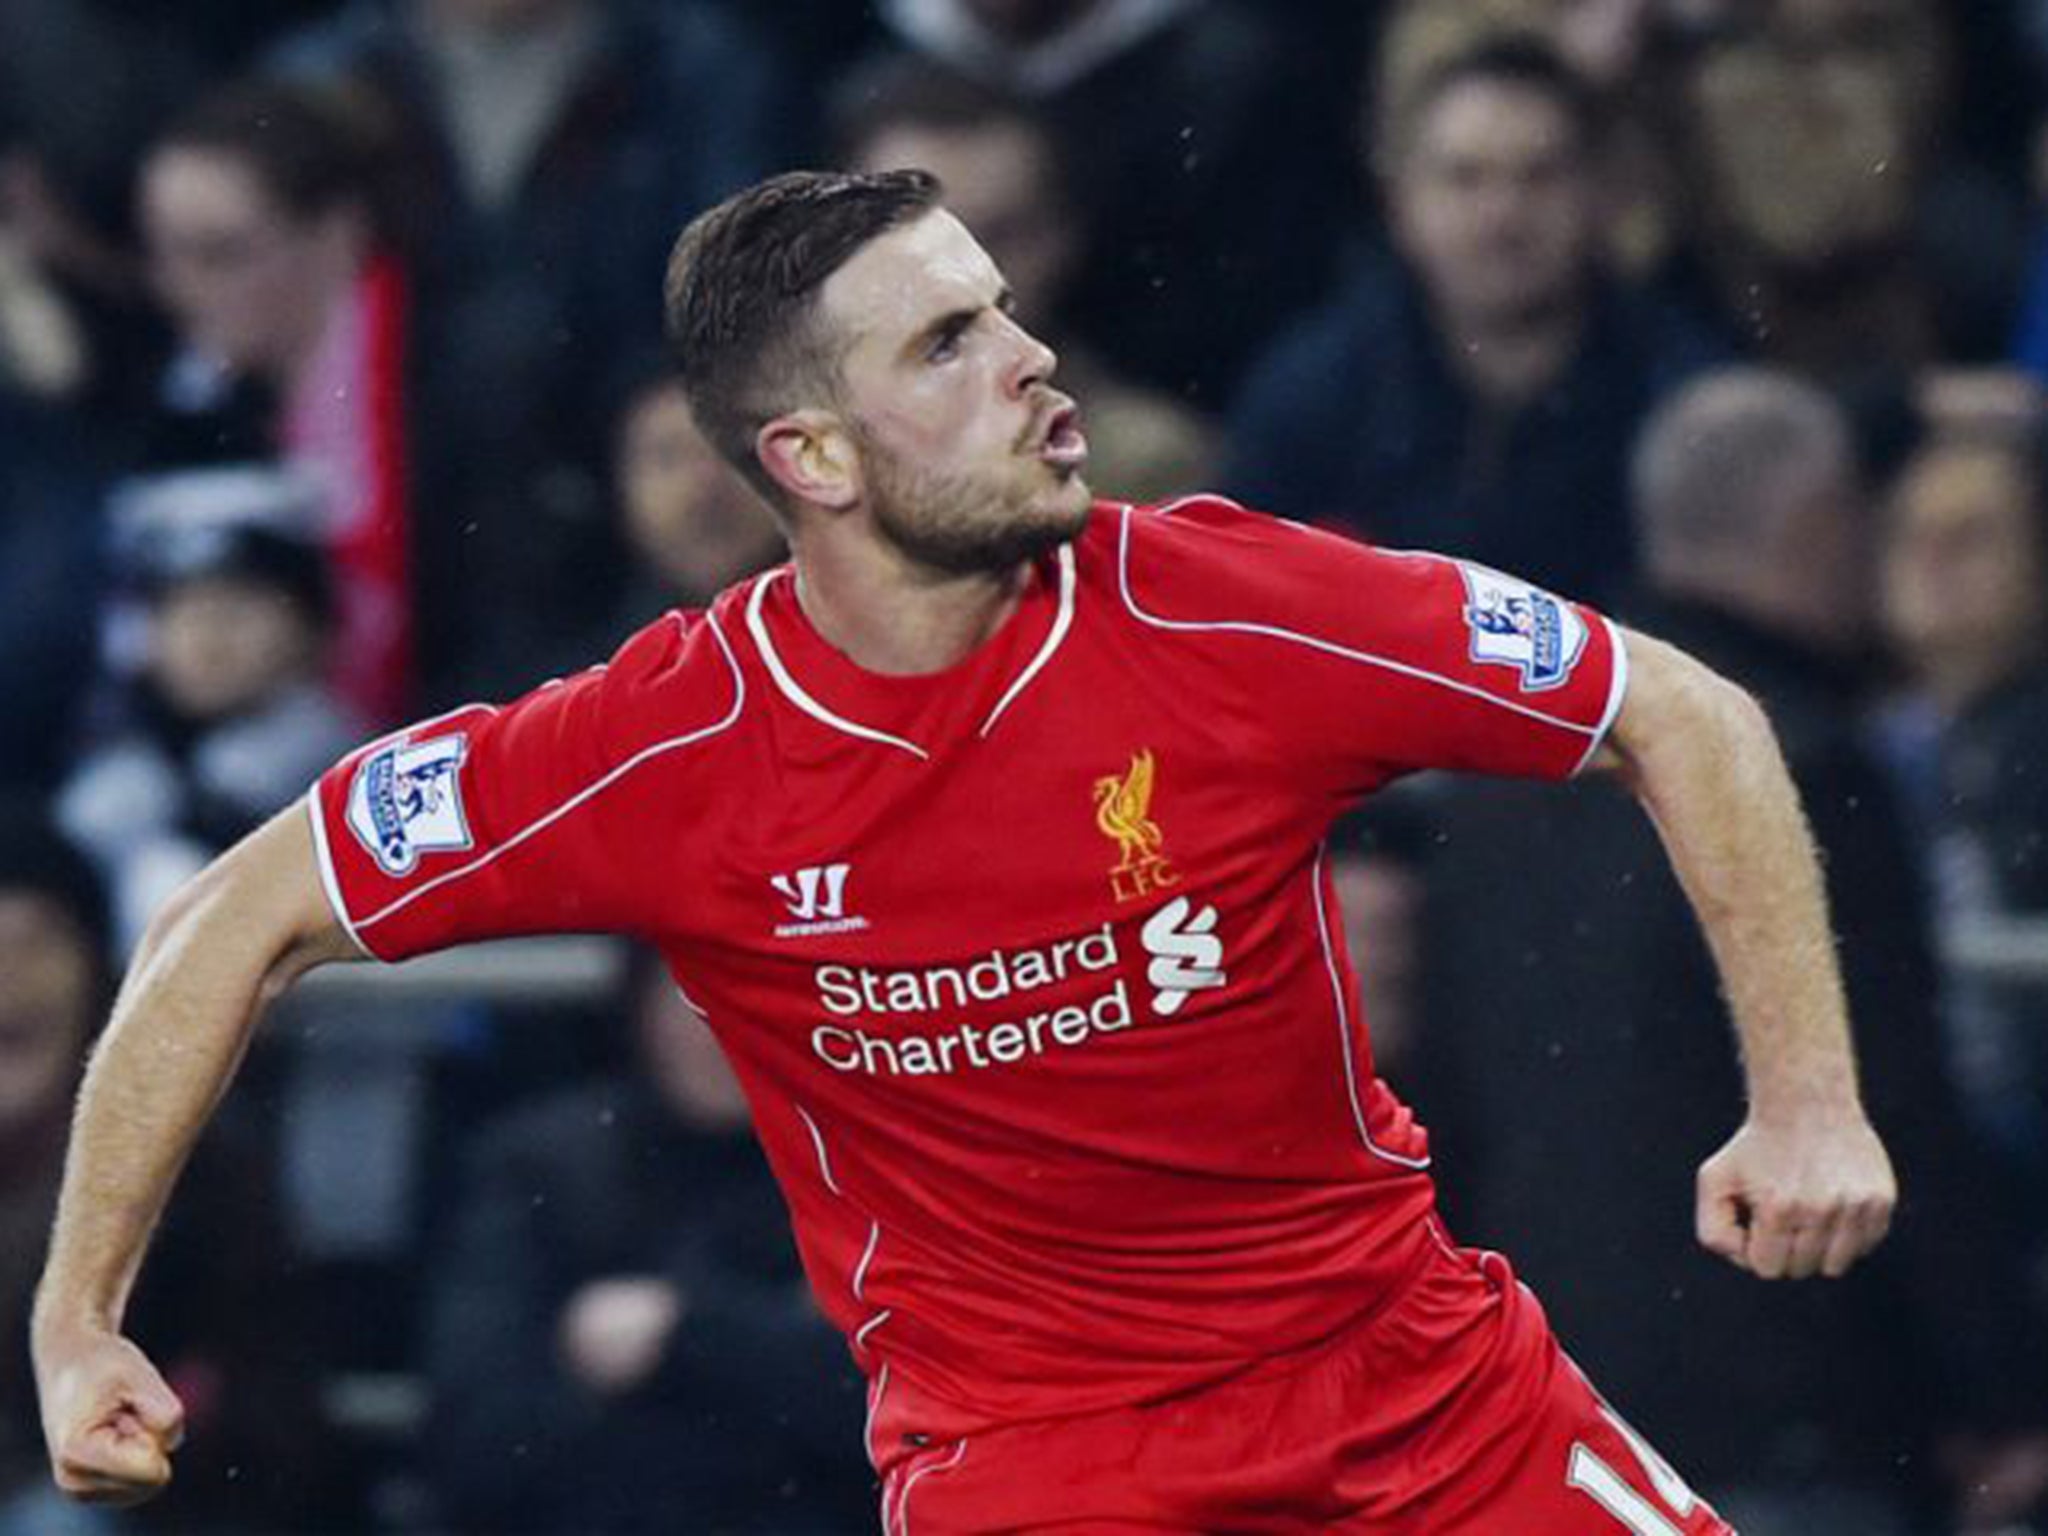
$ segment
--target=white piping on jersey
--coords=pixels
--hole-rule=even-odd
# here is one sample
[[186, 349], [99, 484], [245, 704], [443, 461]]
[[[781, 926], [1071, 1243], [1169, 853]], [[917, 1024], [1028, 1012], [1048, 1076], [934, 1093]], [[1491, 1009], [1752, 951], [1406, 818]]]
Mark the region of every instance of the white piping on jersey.
[[304, 798], [310, 820], [318, 870], [324, 894], [335, 917], [350, 939], [365, 957], [375, 958], [361, 939], [343, 901], [328, 842], [317, 784]]
[[[796, 1112], [802, 1120], [811, 1138], [825, 1185], [834, 1196], [845, 1200], [845, 1193], [834, 1176], [822, 1132], [814, 1119], [802, 1105], [794, 1105]], [[871, 1217], [869, 1237], [851, 1278], [850, 1289], [855, 1302], [865, 1306], [865, 1282], [882, 1234], [879, 1221]], [[856, 1351], [866, 1350], [868, 1335], [894, 1315], [892, 1308], [882, 1308], [865, 1319], [852, 1336], [851, 1342]]]
[[[834, 1196], [845, 1197], [833, 1174], [821, 1132], [812, 1116], [799, 1104], [796, 1109], [811, 1136], [825, 1184]], [[877, 1250], [881, 1233], [879, 1221], [871, 1219], [870, 1233], [865, 1249], [852, 1278], [851, 1292], [856, 1300], [865, 1303], [864, 1288], [865, 1278]], [[867, 1336], [893, 1316], [893, 1308], [883, 1308], [868, 1318], [851, 1337], [856, 1351], [865, 1351]], [[886, 1388], [888, 1366], [885, 1362], [870, 1396], [867, 1425], [864, 1431], [864, 1444], [870, 1440], [874, 1415], [879, 1406], [881, 1392]], [[708, 1016], [677, 983], [678, 995], [708, 1021]], [[873, 1450], [869, 1442], [869, 1456], [873, 1463]]]
[[[1197, 492], [1157, 504], [1152, 510], [1157, 515], [1165, 516], [1188, 504], [1201, 501], [1221, 502], [1239, 511], [1249, 511], [1242, 504], [1228, 497], [1213, 493]], [[1133, 509], [1133, 503], [1122, 503], [1123, 510], [1126, 515]], [[1291, 523], [1295, 526], [1304, 526], [1291, 519], [1279, 518], [1278, 521]]]
[[1059, 593], [1058, 608], [1053, 624], [1039, 650], [998, 701], [980, 728], [978, 735], [984, 738], [989, 735], [1000, 716], [1051, 658], [1062, 642], [1071, 626], [1075, 607], [1076, 581], [1075, 558], [1070, 544], [1062, 544], [1057, 551], [1059, 571]]
[[852, 1292], [856, 1300], [864, 1300], [864, 1282], [868, 1268], [872, 1261], [879, 1241], [880, 1233], [879, 1221], [871, 1221], [871, 1230], [865, 1249], [852, 1277]]
[[1437, 1215], [1433, 1213], [1425, 1219], [1425, 1227], [1441, 1251], [1453, 1261], [1462, 1265], [1469, 1265], [1473, 1262], [1452, 1243], [1443, 1228]]
[[[774, 646], [762, 614], [767, 588], [786, 573], [777, 569], [759, 580], [749, 598], [745, 615], [748, 628], [778, 689], [799, 709], [831, 727], [854, 737], [901, 749], [923, 760], [930, 760], [928, 751], [907, 739], [847, 719], [826, 707], [798, 682]], [[1053, 623], [1037, 652], [1004, 692], [976, 732], [983, 739], [991, 733], [998, 720], [1051, 659], [1072, 627], [1077, 589], [1075, 562], [1071, 544], [1058, 548], [1059, 598]]]
[[835, 1195], [844, 1198], [844, 1193], [834, 1177], [821, 1133], [814, 1119], [801, 1105], [796, 1105], [796, 1112], [803, 1121], [812, 1140], [825, 1186]]
[[[1576, 734], [1599, 737], [1592, 727], [1502, 698], [1479, 687], [1419, 667], [1283, 627], [1242, 620], [1191, 621], [1171, 619], [1145, 611], [1135, 599], [1130, 582], [1129, 560], [1132, 506], [1124, 504], [1119, 537], [1119, 587], [1127, 611], [1142, 622], [1170, 631], [1193, 632], [1216, 631], [1255, 635], [1285, 640], [1319, 651], [1437, 685], [1494, 706]], [[1160, 509], [1168, 512], [1177, 502]]]
[[[361, 922], [360, 927], [366, 930], [440, 887], [477, 872], [574, 811], [645, 762], [670, 751], [702, 741], [729, 728], [739, 719], [745, 704], [744, 675], [715, 618], [706, 613], [706, 620], [732, 674], [735, 690], [732, 706], [725, 718], [700, 729], [647, 746], [482, 855], [411, 890]], [[674, 616], [680, 625], [683, 621], [679, 614]]]
[[1416, 1158], [1382, 1149], [1373, 1141], [1363, 1109], [1354, 1059], [1354, 1031], [1334, 950], [1323, 891], [1327, 851], [1327, 843], [1320, 845], [1310, 874], [1318, 932], [1332, 989], [1340, 1037], [1340, 1053], [1354, 1123], [1362, 1143], [1369, 1152], [1385, 1161], [1410, 1169], [1427, 1169], [1431, 1163], [1430, 1157]]
[[385, 746], [410, 736], [420, 735], [472, 711], [494, 716], [502, 711], [498, 705], [472, 701], [421, 721], [413, 722], [374, 739], [358, 756], [366, 756]]
[[1598, 615], [1609, 636], [1612, 659], [1609, 696], [1604, 710], [1585, 752], [1572, 771], [1573, 777], [1583, 772], [1606, 739], [1622, 708], [1629, 677], [1629, 658], [1619, 628], [1603, 615]]
[[[879, 1465], [873, 1443], [874, 1426], [888, 1385], [890, 1368], [888, 1363], [884, 1362], [869, 1392], [867, 1413], [863, 1431], [863, 1444], [872, 1467]], [[887, 1497], [885, 1492], [882, 1512], [884, 1533], [888, 1531]]]
[[908, 1518], [910, 1496], [917, 1482], [930, 1473], [950, 1471], [957, 1467], [964, 1458], [968, 1442], [963, 1438], [958, 1444], [952, 1456], [947, 1460], [930, 1462], [910, 1473], [906, 1479], [897, 1507], [895, 1536], [911, 1536]]
[[900, 737], [848, 720], [830, 710], [805, 690], [788, 670], [773, 645], [762, 617], [762, 603], [769, 587], [787, 573], [782, 568], [770, 572], [757, 581], [749, 598], [745, 616], [748, 629], [778, 689], [801, 710], [829, 726], [852, 736], [900, 749], [922, 760], [929, 760], [929, 754], [921, 747]]

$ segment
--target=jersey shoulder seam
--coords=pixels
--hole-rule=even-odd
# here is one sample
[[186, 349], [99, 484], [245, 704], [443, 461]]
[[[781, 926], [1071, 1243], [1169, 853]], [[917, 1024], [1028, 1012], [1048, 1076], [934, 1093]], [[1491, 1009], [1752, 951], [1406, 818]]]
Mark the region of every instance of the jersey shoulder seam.
[[[1597, 729], [1564, 717], [1503, 698], [1484, 689], [1419, 666], [1285, 626], [1235, 618], [1192, 619], [1174, 618], [1145, 609], [1134, 591], [1131, 567], [1132, 528], [1138, 509], [1127, 503], [1123, 509], [1117, 549], [1117, 589], [1124, 609], [1142, 624], [1168, 632], [1228, 634], [1273, 639], [1423, 682], [1581, 736], [1598, 737]], [[1216, 499], [1203, 497], [1183, 501]]]
[[[726, 663], [733, 686], [732, 702], [724, 716], [708, 724], [654, 741], [614, 765], [476, 857], [401, 894], [355, 924], [357, 934], [376, 926], [433, 892], [473, 875], [551, 828], [650, 761], [684, 747], [695, 745], [723, 733], [738, 722], [748, 701], [744, 674], [716, 616], [706, 611], [704, 618]], [[670, 617], [681, 626], [686, 622], [678, 612]]]

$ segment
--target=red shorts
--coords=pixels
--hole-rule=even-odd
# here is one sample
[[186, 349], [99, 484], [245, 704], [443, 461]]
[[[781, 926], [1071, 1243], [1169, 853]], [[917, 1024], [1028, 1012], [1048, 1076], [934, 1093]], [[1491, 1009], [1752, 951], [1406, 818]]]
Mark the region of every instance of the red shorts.
[[884, 1536], [1046, 1531], [1089, 1536], [1119, 1533], [1338, 1532], [1380, 1536], [1734, 1536], [1729, 1527], [1612, 1412], [1560, 1350], [1536, 1301], [1499, 1256], [1440, 1246], [1406, 1291], [1368, 1320], [1309, 1351], [1266, 1362], [1219, 1385], [1165, 1402], [995, 1430], [931, 1444], [894, 1412], [879, 1442]]

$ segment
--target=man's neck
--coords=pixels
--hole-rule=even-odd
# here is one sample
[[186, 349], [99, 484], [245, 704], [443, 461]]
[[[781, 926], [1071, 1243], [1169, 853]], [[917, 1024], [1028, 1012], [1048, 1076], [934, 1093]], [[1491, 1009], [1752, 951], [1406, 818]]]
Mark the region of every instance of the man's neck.
[[794, 552], [797, 598], [808, 621], [827, 642], [870, 673], [907, 676], [938, 672], [958, 663], [993, 635], [1015, 611], [1032, 578], [1032, 567], [1024, 563], [1006, 572], [961, 575], [920, 565], [878, 541], [866, 539], [839, 544], [824, 539], [799, 542]]
[[1582, 304], [1558, 304], [1522, 314], [1485, 317], [1439, 316], [1439, 326], [1449, 365], [1462, 382], [1485, 401], [1506, 407], [1522, 406], [1555, 384], [1571, 363], [1584, 330], [1586, 315]]

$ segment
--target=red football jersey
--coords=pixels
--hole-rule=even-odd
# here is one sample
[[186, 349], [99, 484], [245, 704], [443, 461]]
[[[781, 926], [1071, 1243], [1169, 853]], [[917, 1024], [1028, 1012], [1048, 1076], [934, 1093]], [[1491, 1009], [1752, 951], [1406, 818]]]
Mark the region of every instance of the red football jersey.
[[1328, 1336], [1374, 1308], [1424, 1262], [1432, 1197], [1425, 1132], [1376, 1075], [1325, 863], [1331, 820], [1374, 787], [1423, 767], [1563, 778], [1586, 763], [1621, 704], [1625, 655], [1605, 619], [1496, 572], [1431, 555], [1382, 551], [1201, 496], [1153, 509], [1098, 502], [1082, 535], [1041, 562], [1015, 613], [991, 640], [942, 673], [905, 677], [864, 672], [810, 628], [783, 567], [642, 631], [611, 662], [504, 706], [462, 709], [361, 749], [317, 786], [313, 821], [335, 910], [366, 951], [388, 960], [487, 936], [564, 930], [630, 933], [658, 946], [729, 1052], [783, 1189], [817, 1300], [848, 1336], [878, 1398], [916, 1396], [919, 1425], [939, 1433], [1163, 1398]]

